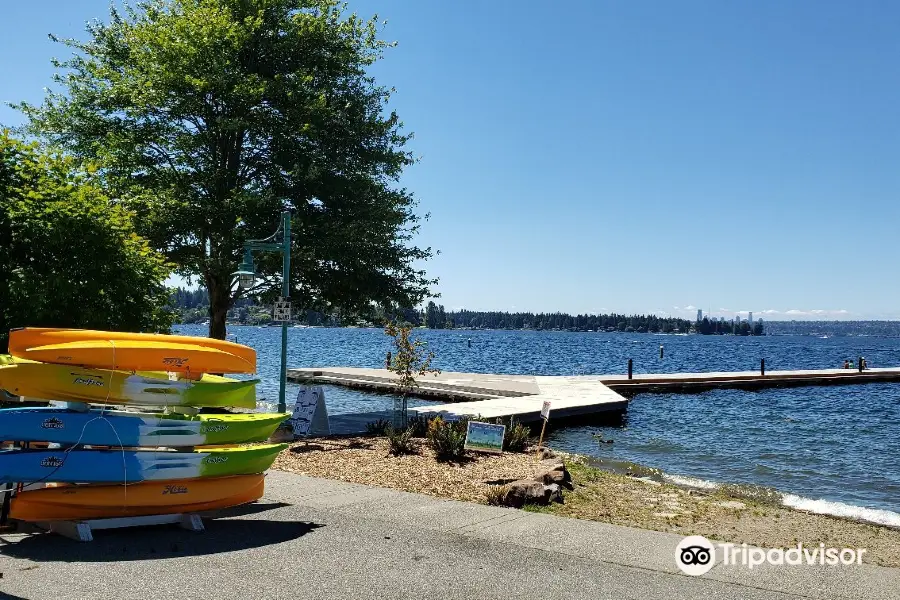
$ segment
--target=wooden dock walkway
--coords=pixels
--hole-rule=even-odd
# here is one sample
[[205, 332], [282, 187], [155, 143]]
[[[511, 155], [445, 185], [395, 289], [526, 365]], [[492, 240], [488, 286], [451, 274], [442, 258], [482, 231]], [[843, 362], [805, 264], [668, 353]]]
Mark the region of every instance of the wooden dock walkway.
[[[539, 376], [448, 372], [420, 378], [417, 397], [444, 401], [448, 404], [416, 408], [419, 415], [477, 416], [484, 418], [504, 418], [513, 417], [522, 422], [537, 422], [543, 401], [550, 401], [554, 420], [606, 413], [621, 413], [627, 408], [628, 398], [637, 393], [692, 393], [715, 389], [755, 389], [823, 385], [844, 385], [883, 382], [900, 382], [900, 368], [878, 368], [862, 371], [842, 369], [757, 372], [733, 372], [658, 374], [636, 374], [630, 379], [625, 375]], [[385, 393], [397, 393], [396, 377], [385, 369], [326, 367], [288, 370], [288, 380], [298, 383], [334, 385]]]
[[[436, 376], [421, 376], [415, 396], [450, 402], [446, 404], [412, 409], [421, 416], [442, 414], [449, 417], [478, 416], [486, 419], [515, 417], [520, 422], [539, 421], [543, 401], [550, 401], [555, 419], [606, 413], [621, 413], [626, 409], [628, 400], [599, 381], [586, 378], [444, 372]], [[342, 368], [320, 369], [288, 369], [288, 380], [300, 383], [336, 385], [385, 393], [397, 393], [396, 376], [384, 369]]]
[[604, 384], [618, 392], [631, 395], [637, 393], [657, 392], [668, 393], [693, 393], [716, 389], [748, 389], [753, 390], [784, 387], [845, 385], [852, 385], [885, 382], [900, 382], [900, 368], [873, 368], [862, 371], [847, 369], [768, 371], [762, 374], [758, 371], [663, 374], [635, 374], [630, 381], [626, 375], [609, 375], [597, 376]]
[[417, 408], [417, 412], [422, 416], [448, 415], [453, 416], [479, 416], [486, 419], [515, 417], [519, 421], [525, 423], [539, 421], [541, 408], [545, 401], [550, 401], [554, 420], [566, 419], [604, 413], [622, 413], [627, 407], [628, 400], [599, 381], [575, 377], [534, 376], [534, 383], [537, 388], [537, 393], [523, 396], [509, 396]]

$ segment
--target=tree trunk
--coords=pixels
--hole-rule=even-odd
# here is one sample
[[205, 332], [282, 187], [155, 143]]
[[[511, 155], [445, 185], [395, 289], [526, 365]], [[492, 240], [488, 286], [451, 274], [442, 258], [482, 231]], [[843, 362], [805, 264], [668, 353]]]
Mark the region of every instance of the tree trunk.
[[226, 322], [227, 312], [231, 305], [231, 292], [230, 288], [222, 278], [215, 274], [207, 274], [206, 279], [210, 302], [209, 313], [209, 338], [225, 340], [226, 336]]

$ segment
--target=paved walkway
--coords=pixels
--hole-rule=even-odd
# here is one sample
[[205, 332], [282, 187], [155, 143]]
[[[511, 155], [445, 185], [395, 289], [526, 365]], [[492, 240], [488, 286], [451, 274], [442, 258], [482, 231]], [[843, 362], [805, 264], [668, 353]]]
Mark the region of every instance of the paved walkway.
[[673, 555], [679, 536], [501, 508], [451, 501], [379, 488], [273, 472], [268, 477], [266, 495], [259, 504], [222, 513], [219, 518], [207, 520], [207, 531], [201, 535], [167, 527], [97, 532], [93, 544], [81, 544], [51, 535], [3, 535], [0, 550], [0, 598], [52, 598], [56, 600], [95, 598], [138, 599], [325, 598], [611, 598], [689, 600], [702, 598], [765, 599], [797, 598], [886, 599], [900, 597], [900, 570], [865, 565], [852, 567], [759, 567], [753, 570], [719, 565], [702, 577], [688, 577], [676, 569]]

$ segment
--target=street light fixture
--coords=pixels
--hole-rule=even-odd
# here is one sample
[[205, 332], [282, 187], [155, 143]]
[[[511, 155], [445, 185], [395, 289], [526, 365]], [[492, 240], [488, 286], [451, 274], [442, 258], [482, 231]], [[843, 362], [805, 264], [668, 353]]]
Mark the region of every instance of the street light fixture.
[[243, 261], [236, 272], [231, 275], [237, 277], [238, 285], [240, 289], [250, 289], [255, 282], [256, 275], [255, 270], [255, 265], [253, 259], [251, 249], [245, 249], [245, 253]]
[[256, 276], [255, 267], [252, 252], [257, 251], [268, 251], [281, 252], [283, 259], [282, 284], [282, 296], [276, 304], [274, 320], [280, 320], [282, 325], [279, 393], [278, 412], [286, 412], [285, 392], [286, 384], [287, 330], [290, 320], [290, 286], [289, 282], [290, 266], [291, 234], [291, 213], [283, 210], [281, 226], [271, 237], [259, 240], [248, 240], [244, 245], [245, 254], [242, 262], [238, 270], [232, 274], [237, 280], [239, 288], [248, 289], [253, 286]]

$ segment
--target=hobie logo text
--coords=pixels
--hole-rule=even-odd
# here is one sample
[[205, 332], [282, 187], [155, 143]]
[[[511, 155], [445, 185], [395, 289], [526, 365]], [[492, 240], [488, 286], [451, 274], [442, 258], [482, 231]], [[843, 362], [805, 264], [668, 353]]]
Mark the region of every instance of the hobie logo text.
[[215, 425], [207, 425], [201, 429], [201, 433], [222, 432], [228, 430], [228, 425], [217, 424]]
[[40, 461], [40, 466], [50, 468], [56, 468], [60, 467], [64, 464], [64, 460], [58, 457], [52, 456], [45, 458]]

